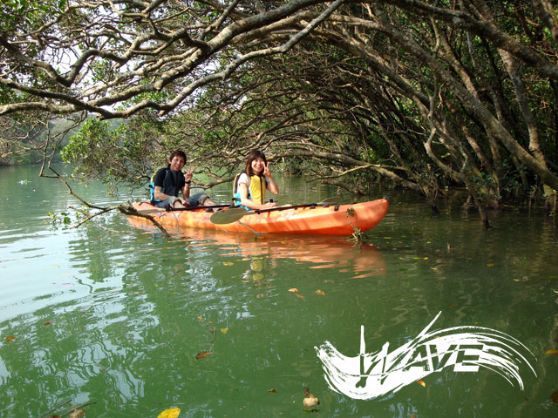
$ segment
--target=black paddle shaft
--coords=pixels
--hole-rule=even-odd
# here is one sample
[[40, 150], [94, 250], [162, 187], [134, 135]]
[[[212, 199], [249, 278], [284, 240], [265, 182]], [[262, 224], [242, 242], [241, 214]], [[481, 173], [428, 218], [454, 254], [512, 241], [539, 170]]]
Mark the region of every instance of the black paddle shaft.
[[[252, 211], [248, 211], [247, 214], [254, 213], [258, 214], [267, 212], [285, 210], [301, 208], [307, 207], [312, 208], [319, 207], [317, 206], [323, 207], [327, 207], [330, 205], [328, 204], [312, 203], [306, 204], [301, 204], [286, 206], [277, 207], [266, 209], [257, 209]], [[335, 206], [338, 207], [338, 205]]]
[[198, 206], [193, 207], [175, 208], [168, 208], [167, 211], [189, 211], [201, 209], [206, 209], [227, 208], [234, 208], [238, 207], [231, 204], [217, 204], [219, 205]]

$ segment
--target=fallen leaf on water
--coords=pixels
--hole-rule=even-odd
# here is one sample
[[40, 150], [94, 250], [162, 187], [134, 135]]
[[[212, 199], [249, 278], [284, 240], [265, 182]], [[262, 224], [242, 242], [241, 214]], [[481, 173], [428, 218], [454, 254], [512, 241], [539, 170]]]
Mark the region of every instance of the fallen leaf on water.
[[552, 393], [550, 398], [553, 402], [558, 404], [558, 390], [557, 390]]
[[306, 387], [304, 390], [303, 408], [308, 411], [310, 411], [315, 410], [315, 409], [320, 403], [319, 399], [313, 394], [308, 390], [310, 389]]
[[421, 379], [417, 381], [418, 384], [423, 387], [426, 387], [426, 384], [424, 380]]
[[233, 262], [225, 261], [223, 263], [224, 266], [233, 266], [234, 264]]
[[198, 360], [204, 359], [212, 354], [212, 352], [207, 351], [204, 351], [197, 353], [195, 358]]
[[204, 317], [200, 315], [199, 315], [195, 318], [199, 321], [203, 321], [204, 319]]
[[79, 408], [74, 408], [76, 409], [72, 409], [68, 415], [68, 418], [80, 418], [85, 417], [85, 412], [83, 409]]
[[487, 262], [486, 267], [491, 268], [495, 267], [495, 263], [488, 263]]
[[550, 356], [558, 356], [558, 349], [549, 349], [545, 351], [545, 355]]
[[43, 323], [44, 326], [48, 326], [52, 324], [52, 321], [48, 320]]
[[316, 295], [321, 296], [325, 296], [326, 294], [326, 292], [320, 289], [317, 289], [315, 292]]
[[304, 300], [304, 296], [301, 294], [297, 294], [299, 293], [295, 294], [296, 297], [300, 299]]
[[177, 418], [179, 415], [181, 410], [177, 407], [173, 407], [175, 408], [169, 408], [162, 411], [157, 417], [158, 418]]
[[5, 337], [5, 341], [8, 343], [12, 343], [16, 338], [15, 336], [11, 335]]
[[220, 331], [223, 335], [227, 334], [229, 330], [229, 328], [227, 327], [223, 328], [221, 328]]
[[277, 392], [276, 388], [271, 388], [267, 390], [269, 391], [267, 392], [272, 393], [277, 393]]
[[297, 288], [292, 288], [288, 289], [289, 292], [294, 293], [298, 293], [299, 291], [299, 289]]

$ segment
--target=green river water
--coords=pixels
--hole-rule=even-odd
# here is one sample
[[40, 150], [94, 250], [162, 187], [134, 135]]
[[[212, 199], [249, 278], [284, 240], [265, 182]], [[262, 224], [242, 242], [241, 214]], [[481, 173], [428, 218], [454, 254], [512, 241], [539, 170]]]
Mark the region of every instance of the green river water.
[[[507, 211], [492, 215], [494, 228], [484, 232], [476, 215], [446, 210], [436, 217], [423, 202], [392, 194], [390, 212], [380, 225], [365, 235], [370, 244], [356, 245], [342, 238], [259, 237], [186, 231], [170, 238], [131, 226], [123, 214], [112, 213], [78, 228], [53, 228], [47, 214], [78, 204], [59, 181], [37, 178], [37, 167], [0, 168], [0, 414], [1, 418], [54, 416], [82, 404], [87, 417], [154, 417], [167, 408], [180, 407], [182, 417], [558, 417], [558, 405], [552, 399], [558, 382], [558, 328], [558, 237], [556, 220], [539, 212]], [[331, 390], [315, 348], [328, 341], [346, 356], [358, 356], [362, 324], [367, 352], [379, 351], [387, 341], [391, 351], [415, 338], [441, 311], [433, 329], [472, 326], [489, 327], [514, 337], [528, 349], [525, 356], [535, 371], [516, 361], [524, 388], [487, 368], [465, 373], [448, 367], [373, 400], [359, 400]], [[327, 190], [296, 179], [281, 179], [282, 201], [315, 201], [327, 197]], [[75, 187], [86, 199], [103, 205], [131, 199], [127, 193], [113, 198], [103, 186]], [[303, 411], [304, 387], [321, 399], [316, 412]], [[211, 191], [216, 200], [228, 200], [227, 188]]]

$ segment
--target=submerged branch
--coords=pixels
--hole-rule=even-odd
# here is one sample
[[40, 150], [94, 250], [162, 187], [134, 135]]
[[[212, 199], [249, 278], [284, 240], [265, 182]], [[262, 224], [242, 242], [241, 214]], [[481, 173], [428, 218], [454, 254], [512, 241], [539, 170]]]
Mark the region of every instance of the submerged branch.
[[129, 216], [134, 216], [147, 219], [153, 223], [156, 227], [168, 237], [170, 237], [170, 235], [166, 229], [151, 215], [141, 213], [134, 208], [130, 205], [119, 205], [118, 210], [122, 213]]

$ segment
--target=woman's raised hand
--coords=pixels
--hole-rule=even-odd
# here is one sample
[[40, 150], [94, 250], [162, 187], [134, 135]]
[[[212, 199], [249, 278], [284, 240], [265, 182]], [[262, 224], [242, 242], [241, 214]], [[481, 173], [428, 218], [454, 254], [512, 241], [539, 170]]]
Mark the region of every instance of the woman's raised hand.
[[271, 173], [269, 167], [269, 161], [268, 163], [264, 165], [264, 170], [263, 172], [264, 176], [269, 177], [271, 177]]

